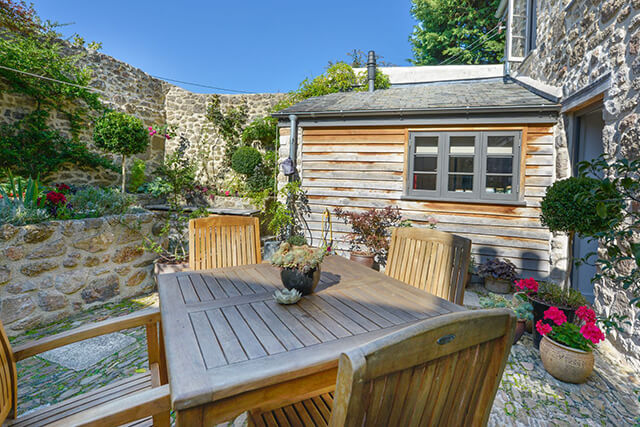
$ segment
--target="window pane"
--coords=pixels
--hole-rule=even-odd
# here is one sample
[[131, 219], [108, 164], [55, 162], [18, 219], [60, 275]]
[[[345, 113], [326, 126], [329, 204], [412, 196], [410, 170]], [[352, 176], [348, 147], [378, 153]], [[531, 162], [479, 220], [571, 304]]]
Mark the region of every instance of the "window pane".
[[436, 191], [436, 182], [437, 174], [414, 174], [413, 189], [421, 190], [425, 190]]
[[415, 136], [415, 154], [438, 154], [438, 136]]
[[473, 175], [449, 175], [448, 184], [448, 191], [453, 192], [469, 192], [473, 191]]
[[425, 157], [419, 156], [415, 157], [414, 166], [414, 171], [437, 172], [437, 157]]
[[475, 152], [475, 136], [451, 136], [449, 140], [450, 144], [449, 150], [450, 154], [460, 154], [473, 155]]
[[487, 173], [500, 173], [511, 174], [513, 170], [513, 157], [500, 158], [496, 158], [489, 157], [487, 160]]
[[513, 10], [512, 8], [513, 15], [511, 19], [511, 27], [508, 29], [511, 33], [511, 56], [518, 57], [523, 57], [525, 54], [525, 43], [527, 19], [527, 0], [513, 0]]
[[449, 159], [449, 172], [456, 172], [458, 173], [463, 172], [474, 173], [474, 161], [473, 157], [457, 157], [451, 156]]
[[486, 193], [493, 193], [512, 194], [512, 176], [503, 176], [487, 175], [486, 180]]
[[513, 154], [514, 138], [513, 136], [489, 136], [488, 138], [487, 155], [509, 155]]

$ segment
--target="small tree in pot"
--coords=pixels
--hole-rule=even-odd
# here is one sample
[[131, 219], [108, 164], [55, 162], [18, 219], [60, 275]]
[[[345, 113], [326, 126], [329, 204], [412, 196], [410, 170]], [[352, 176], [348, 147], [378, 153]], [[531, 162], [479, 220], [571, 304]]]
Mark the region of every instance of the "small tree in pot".
[[[341, 219], [352, 228], [352, 232], [348, 235], [351, 245], [351, 259], [373, 268], [375, 262], [381, 265], [385, 265], [389, 248], [389, 242], [391, 234], [391, 228], [395, 227], [410, 226], [410, 222], [402, 219], [399, 208], [390, 206], [382, 209], [371, 208], [362, 212], [349, 212], [337, 207], [334, 211], [337, 217]], [[433, 221], [432, 229], [436, 225]]]
[[111, 111], [106, 113], [98, 119], [95, 125], [93, 138], [97, 147], [106, 151], [122, 155], [122, 184], [121, 189], [124, 194], [126, 190], [126, 157], [135, 154], [143, 152], [147, 149], [149, 142], [149, 134], [143, 125], [142, 120], [122, 112]]
[[509, 293], [511, 289], [511, 285], [517, 277], [515, 264], [506, 259], [502, 260], [495, 258], [486, 261], [478, 267], [478, 275], [484, 278], [485, 282], [485, 286], [490, 292], [505, 293]]

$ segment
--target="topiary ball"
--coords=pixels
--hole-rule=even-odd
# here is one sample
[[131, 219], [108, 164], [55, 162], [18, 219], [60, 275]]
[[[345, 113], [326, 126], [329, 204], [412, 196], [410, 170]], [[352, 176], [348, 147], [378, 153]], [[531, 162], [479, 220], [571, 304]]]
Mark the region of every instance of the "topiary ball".
[[149, 135], [141, 120], [135, 117], [122, 112], [114, 111], [109, 111], [95, 122], [93, 139], [97, 147], [108, 152], [124, 155], [130, 155], [140, 153], [145, 151], [149, 143]]
[[262, 154], [255, 148], [248, 146], [245, 146], [238, 148], [232, 156], [231, 161], [231, 168], [238, 173], [245, 175], [252, 175], [254, 172], [256, 167], [262, 163]]
[[577, 234], [585, 236], [591, 236], [608, 228], [611, 220], [620, 215], [620, 205], [595, 196], [597, 190], [600, 186], [599, 180], [588, 177], [572, 177], [558, 181], [548, 188], [541, 204], [541, 222], [553, 232], [557, 231]]

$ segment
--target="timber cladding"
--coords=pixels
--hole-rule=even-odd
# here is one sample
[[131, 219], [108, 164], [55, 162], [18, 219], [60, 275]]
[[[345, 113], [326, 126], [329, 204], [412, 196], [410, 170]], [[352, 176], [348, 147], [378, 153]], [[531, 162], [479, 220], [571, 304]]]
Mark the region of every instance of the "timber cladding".
[[[542, 280], [550, 274], [549, 252], [550, 232], [539, 222], [539, 205], [547, 187], [552, 184], [554, 177], [554, 150], [553, 125], [520, 125], [465, 126], [347, 127], [304, 128], [300, 142], [302, 186], [308, 193], [310, 210], [309, 225], [316, 245], [322, 233], [322, 214], [327, 207], [330, 211], [339, 206], [351, 210], [397, 206], [401, 209], [403, 217], [412, 221], [416, 226], [425, 225], [429, 216], [438, 220], [437, 230], [456, 233], [473, 241], [472, 254], [477, 262], [481, 262], [490, 257], [504, 257], [513, 261], [523, 276], [533, 276]], [[520, 203], [515, 205], [496, 202], [479, 203], [412, 200], [405, 195], [409, 133], [416, 131], [487, 131], [491, 130], [513, 130], [521, 132], [522, 142], [520, 153]], [[350, 228], [334, 218], [333, 225], [334, 247], [339, 250], [349, 249], [345, 237]]]

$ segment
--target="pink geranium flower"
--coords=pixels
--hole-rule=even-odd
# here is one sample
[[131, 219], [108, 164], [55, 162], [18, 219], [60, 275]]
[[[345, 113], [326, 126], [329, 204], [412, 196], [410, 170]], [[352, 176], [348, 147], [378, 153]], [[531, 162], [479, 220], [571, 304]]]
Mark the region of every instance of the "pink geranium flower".
[[580, 306], [576, 311], [576, 313], [577, 317], [586, 323], [595, 323], [596, 319], [596, 315], [594, 311], [588, 307], [586, 306]]
[[556, 325], [561, 325], [567, 321], [566, 315], [560, 310], [556, 307], [553, 307], [553, 306], [544, 312], [544, 319], [548, 319], [553, 321]]
[[580, 331], [585, 338], [590, 341], [594, 344], [597, 344], [605, 339], [605, 335], [595, 323], [591, 322], [587, 323], [581, 327]]
[[536, 324], [536, 328], [538, 332], [542, 335], [546, 335], [552, 331], [552, 327], [549, 325], [543, 322], [543, 320], [539, 320]]
[[225, 191], [225, 196], [230, 196], [230, 191], [226, 190], [228, 191]]
[[515, 282], [515, 287], [520, 291], [524, 291], [537, 292], [538, 290], [539, 285], [537, 281], [536, 280], [532, 278], [527, 278], [529, 279], [523, 279]]

